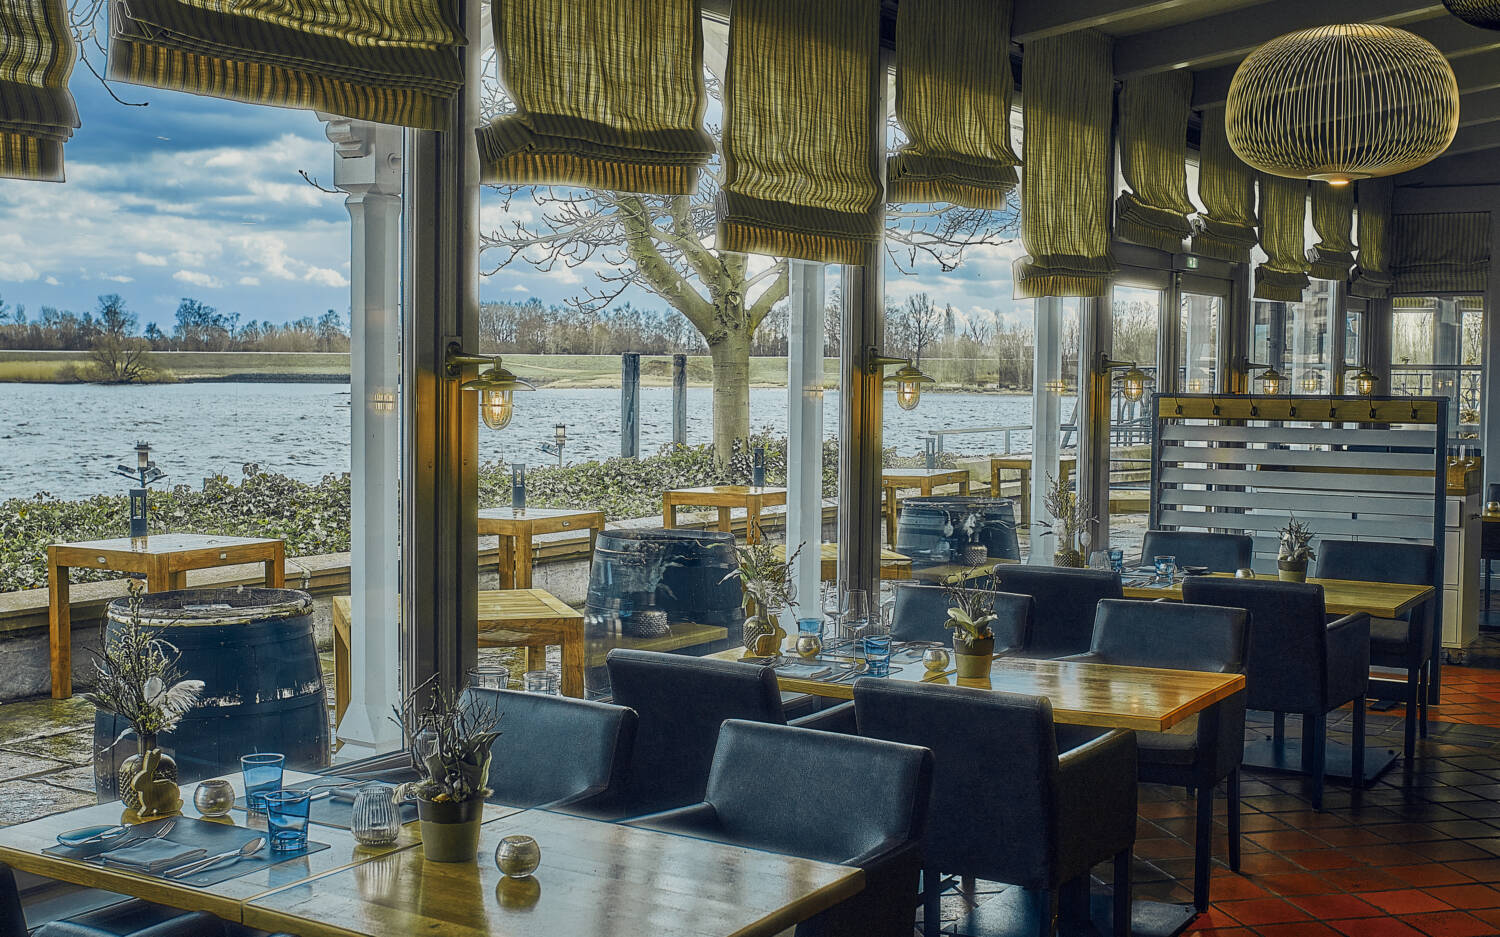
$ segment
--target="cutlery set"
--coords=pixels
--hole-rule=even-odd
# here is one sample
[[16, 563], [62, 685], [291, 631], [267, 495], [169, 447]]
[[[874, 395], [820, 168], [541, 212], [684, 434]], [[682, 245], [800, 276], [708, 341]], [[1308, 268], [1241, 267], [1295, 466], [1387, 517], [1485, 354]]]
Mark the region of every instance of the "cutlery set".
[[[108, 842], [105, 848], [93, 854], [93, 858], [101, 858], [109, 863], [111, 854], [143, 843], [163, 839], [176, 827], [176, 819], [168, 819], [148, 834], [131, 835], [132, 827], [124, 825], [68, 831], [57, 836], [58, 843], [73, 849]], [[257, 837], [233, 849], [205, 858], [201, 849], [166, 869], [155, 869], [148, 863], [141, 867], [170, 879], [182, 878], [251, 857], [263, 849], [266, 842], [265, 837]], [[135, 865], [122, 860], [118, 864], [122, 866]]]

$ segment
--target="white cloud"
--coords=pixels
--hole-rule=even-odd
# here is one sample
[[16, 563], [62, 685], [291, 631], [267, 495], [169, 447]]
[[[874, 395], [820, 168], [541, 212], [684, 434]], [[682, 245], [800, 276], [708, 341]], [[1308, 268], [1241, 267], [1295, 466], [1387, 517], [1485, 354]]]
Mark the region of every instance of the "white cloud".
[[134, 282], [134, 278], [129, 276], [116, 274], [117, 275], [107, 275], [100, 278], [105, 280], [123, 284]]
[[173, 280], [204, 288], [219, 288], [223, 284], [216, 278], [203, 272], [184, 270], [180, 270], [173, 274]]
[[349, 281], [342, 273], [328, 268], [312, 267], [303, 274], [302, 279], [319, 285], [334, 287], [345, 287], [349, 286]]
[[516, 284], [510, 288], [513, 292], [524, 293], [522, 294], [532, 292], [529, 288], [521, 284]]
[[0, 261], [0, 280], [18, 282], [28, 281], [38, 279], [39, 273], [33, 265], [24, 261], [16, 262]]
[[49, 275], [43, 280], [47, 285], [56, 286], [61, 285], [61, 282], [54, 276]]
[[261, 281], [257, 277], [251, 276], [244, 276], [239, 278], [238, 285], [252, 287], [260, 285]]
[[166, 258], [160, 257], [143, 252], [137, 251], [134, 256], [135, 262], [143, 266], [158, 267], [166, 266], [168, 262]]

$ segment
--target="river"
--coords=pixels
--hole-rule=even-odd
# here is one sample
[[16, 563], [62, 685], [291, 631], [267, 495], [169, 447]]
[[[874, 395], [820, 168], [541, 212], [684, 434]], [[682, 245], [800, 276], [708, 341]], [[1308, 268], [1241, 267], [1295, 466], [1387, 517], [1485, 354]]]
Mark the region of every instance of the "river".
[[[199, 486], [204, 478], [220, 473], [237, 480], [244, 462], [309, 482], [350, 469], [350, 398], [348, 385], [281, 383], [190, 383], [142, 386], [60, 385], [10, 383], [0, 395], [0, 500], [44, 492], [65, 499], [124, 492], [130, 484], [110, 472], [119, 462], [134, 463], [133, 447], [139, 439], [151, 443], [157, 465], [169, 474], [164, 483]], [[517, 395], [514, 421], [504, 431], [479, 431], [480, 460], [554, 464], [555, 458], [539, 451], [539, 444], [553, 439], [555, 422], [568, 425], [567, 462], [577, 462], [619, 455], [619, 389], [545, 389]], [[973, 394], [928, 394], [915, 411], [901, 411], [888, 393], [885, 410], [885, 442], [905, 453], [920, 452], [925, 430], [1030, 423], [1031, 397]], [[671, 440], [671, 389], [641, 389], [642, 452], [649, 454]], [[751, 390], [751, 426], [784, 436], [787, 422], [785, 389], [757, 388]], [[688, 389], [688, 440], [698, 444], [711, 440], [711, 389]], [[977, 453], [1003, 451], [1004, 439], [999, 433], [948, 437], [947, 450]], [[825, 435], [836, 435], [838, 394], [830, 391], [824, 397]], [[1030, 433], [1013, 433], [1012, 447], [1029, 451]], [[1072, 399], [1064, 401], [1063, 414], [1072, 415]]]

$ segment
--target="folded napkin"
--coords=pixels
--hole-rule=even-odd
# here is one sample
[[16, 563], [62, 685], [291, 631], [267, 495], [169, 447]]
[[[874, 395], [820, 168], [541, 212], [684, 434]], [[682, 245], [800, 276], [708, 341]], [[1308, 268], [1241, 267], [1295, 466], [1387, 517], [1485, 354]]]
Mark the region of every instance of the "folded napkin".
[[163, 839], [151, 839], [105, 853], [101, 857], [104, 864], [133, 871], [155, 874], [206, 855], [206, 849], [179, 844]]

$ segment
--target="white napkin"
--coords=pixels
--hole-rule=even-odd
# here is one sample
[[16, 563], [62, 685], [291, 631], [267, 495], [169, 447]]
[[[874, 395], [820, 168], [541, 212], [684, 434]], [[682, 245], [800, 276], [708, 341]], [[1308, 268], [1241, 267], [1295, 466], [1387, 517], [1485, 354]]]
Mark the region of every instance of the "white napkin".
[[152, 874], [183, 864], [206, 855], [206, 849], [175, 843], [165, 839], [151, 839], [105, 853], [100, 857], [106, 865]]

